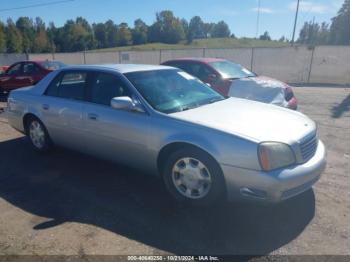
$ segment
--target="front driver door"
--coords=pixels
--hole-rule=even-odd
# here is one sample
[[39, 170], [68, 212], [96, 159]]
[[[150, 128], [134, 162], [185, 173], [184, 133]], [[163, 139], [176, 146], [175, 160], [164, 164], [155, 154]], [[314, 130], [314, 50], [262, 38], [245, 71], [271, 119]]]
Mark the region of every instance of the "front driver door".
[[128, 96], [135, 99], [127, 84], [123, 81], [119, 75], [112, 73], [96, 72], [89, 85], [88, 90], [88, 102], [84, 106], [84, 114], [85, 138], [87, 142], [87, 149], [91, 154], [100, 156], [110, 160], [135, 166], [135, 162], [141, 168], [152, 164], [147, 160], [147, 156], [149, 136], [149, 115], [144, 113], [113, 109], [110, 105], [112, 97]]

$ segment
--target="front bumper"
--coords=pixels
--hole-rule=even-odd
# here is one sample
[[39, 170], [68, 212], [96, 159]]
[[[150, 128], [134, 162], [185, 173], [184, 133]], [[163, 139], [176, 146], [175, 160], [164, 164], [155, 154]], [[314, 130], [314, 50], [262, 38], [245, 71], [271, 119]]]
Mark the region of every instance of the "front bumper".
[[317, 149], [314, 156], [307, 162], [303, 164], [294, 165], [289, 167], [283, 168], [269, 172], [245, 169], [227, 165], [221, 165], [225, 177], [227, 189], [228, 197], [229, 200], [247, 199], [257, 200], [265, 202], [279, 202], [297, 195], [309, 189], [320, 177], [326, 166], [326, 151], [323, 143], [319, 141]]

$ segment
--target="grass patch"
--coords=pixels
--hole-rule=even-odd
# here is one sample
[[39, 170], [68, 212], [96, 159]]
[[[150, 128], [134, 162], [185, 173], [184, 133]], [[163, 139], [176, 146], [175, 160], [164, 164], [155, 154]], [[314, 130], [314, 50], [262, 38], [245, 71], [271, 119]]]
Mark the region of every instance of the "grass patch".
[[142, 45], [138, 45], [118, 47], [102, 49], [90, 50], [94, 52], [113, 51], [142, 51], [149, 50], [172, 49], [180, 49], [203, 48], [225, 48], [256, 47], [282, 47], [290, 45], [284, 42], [272, 41], [265, 41], [256, 39], [248, 38], [232, 39], [234, 38], [209, 38], [207, 39], [198, 39], [194, 40], [191, 44], [187, 44], [183, 41], [177, 44], [151, 43]]

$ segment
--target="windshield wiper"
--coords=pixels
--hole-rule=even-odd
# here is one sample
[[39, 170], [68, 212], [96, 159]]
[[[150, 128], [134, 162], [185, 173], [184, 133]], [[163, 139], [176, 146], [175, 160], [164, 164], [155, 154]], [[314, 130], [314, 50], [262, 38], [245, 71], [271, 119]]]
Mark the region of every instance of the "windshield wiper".
[[183, 106], [180, 108], [182, 112], [183, 111], [184, 111], [192, 109], [205, 105], [214, 103], [220, 101], [227, 99], [225, 98], [213, 98], [208, 101], [209, 100], [207, 100], [202, 103], [197, 103], [190, 106], [190, 105]]
[[186, 105], [188, 106], [183, 106], [181, 107], [181, 111], [185, 111], [188, 110], [193, 109], [199, 106], [199, 105], [190, 106]]
[[210, 102], [207, 103], [211, 103], [209, 104], [213, 103], [224, 100], [227, 98], [214, 98], [208, 101]]

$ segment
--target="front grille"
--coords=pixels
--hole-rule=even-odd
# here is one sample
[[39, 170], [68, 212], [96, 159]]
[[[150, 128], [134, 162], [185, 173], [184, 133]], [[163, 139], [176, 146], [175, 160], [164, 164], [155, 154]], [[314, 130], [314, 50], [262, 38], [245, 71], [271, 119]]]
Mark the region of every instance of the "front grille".
[[316, 134], [315, 134], [310, 137], [306, 139], [300, 143], [300, 148], [301, 154], [303, 161], [307, 161], [313, 157], [316, 151], [318, 143], [318, 139]]

